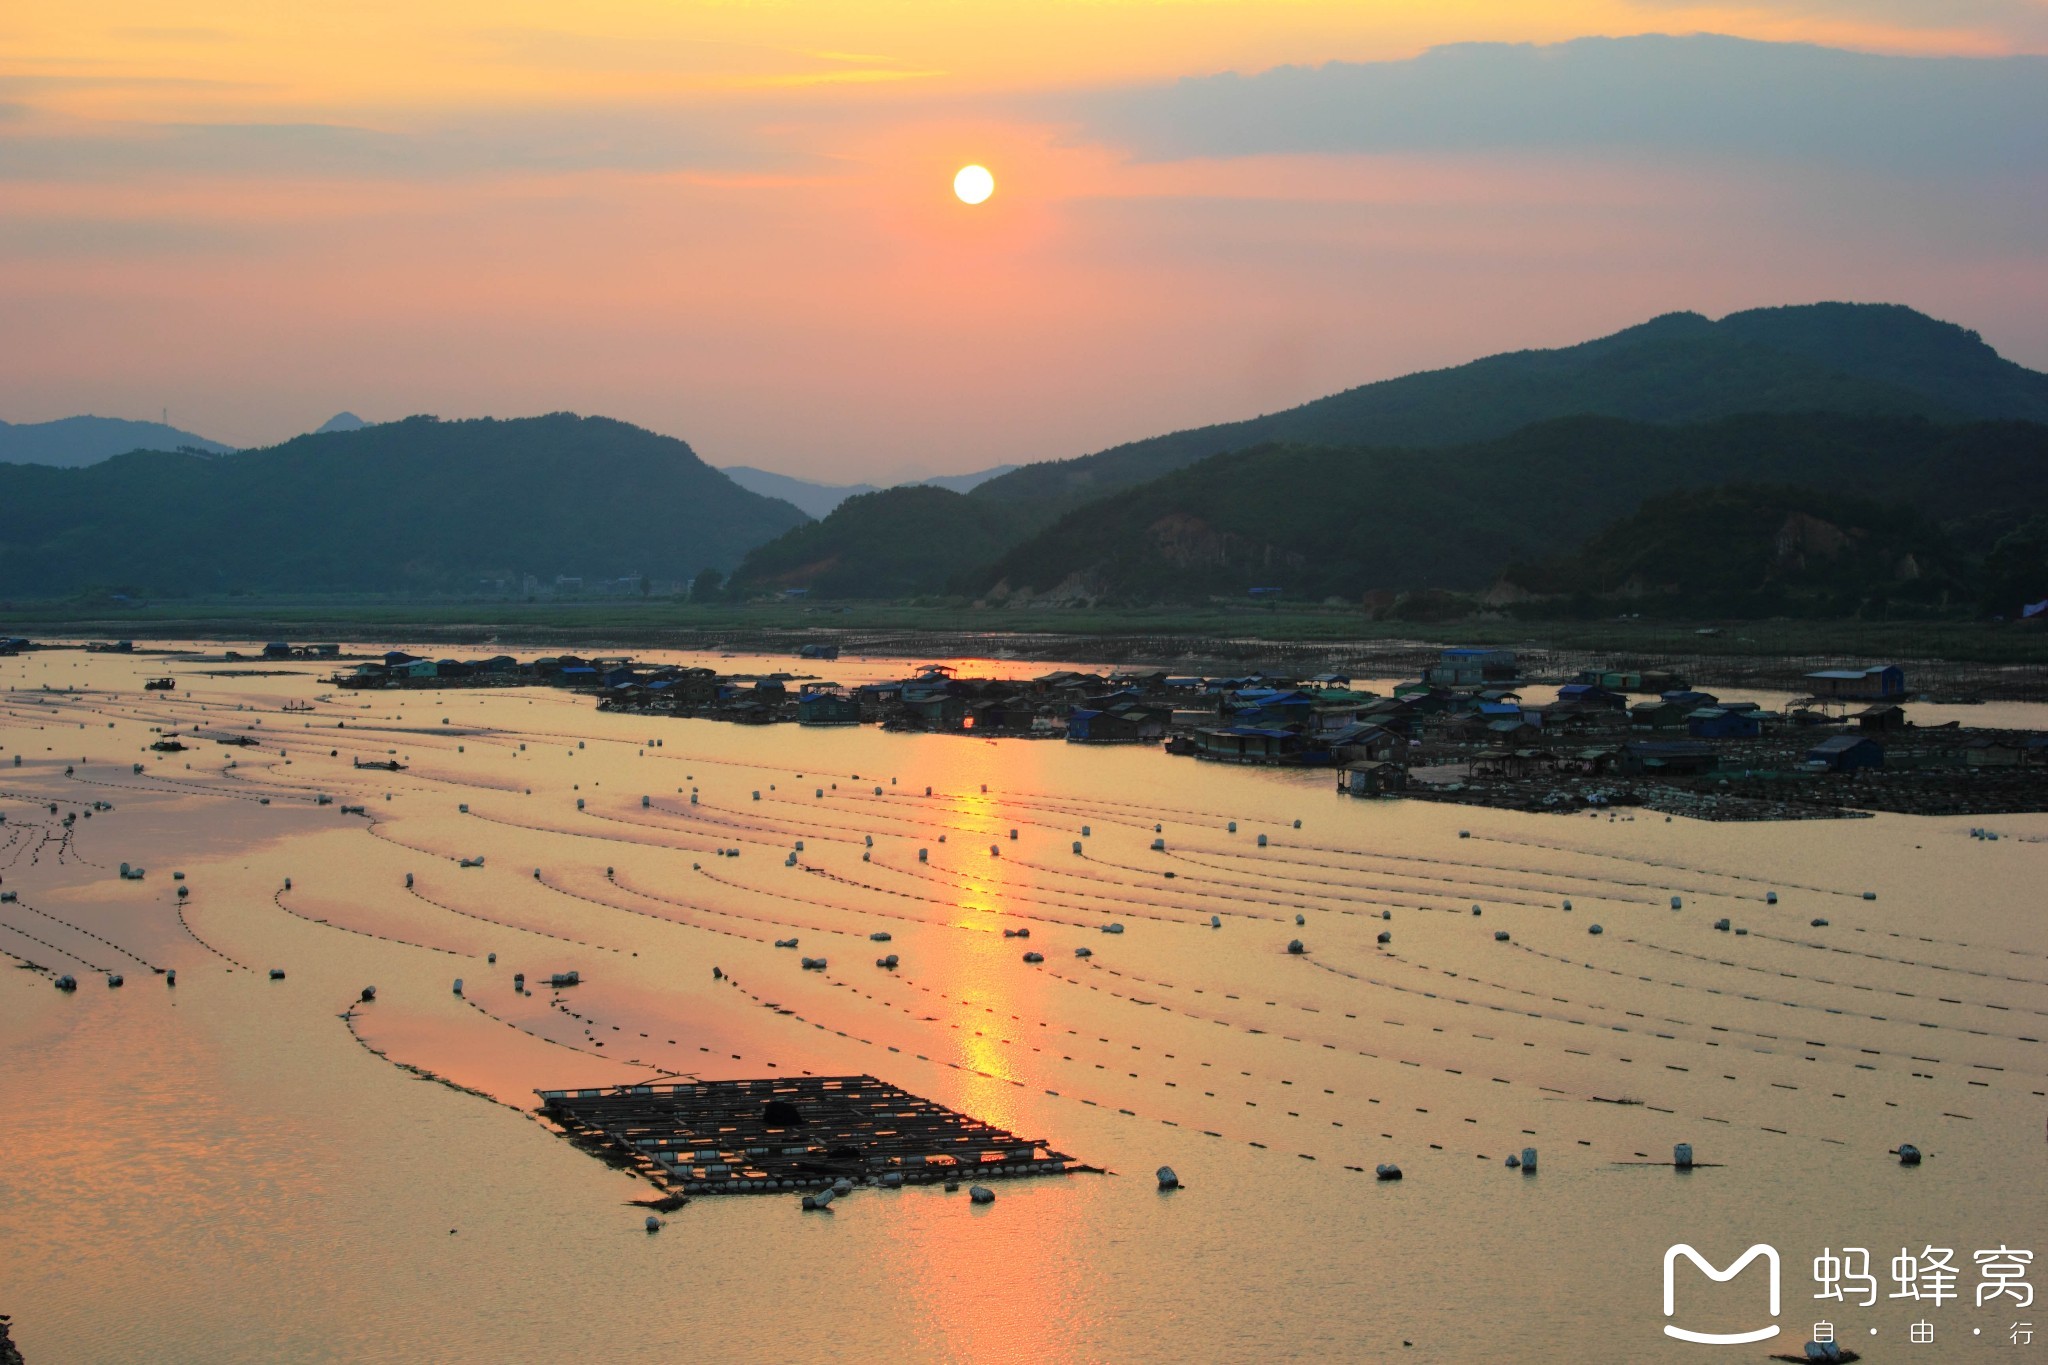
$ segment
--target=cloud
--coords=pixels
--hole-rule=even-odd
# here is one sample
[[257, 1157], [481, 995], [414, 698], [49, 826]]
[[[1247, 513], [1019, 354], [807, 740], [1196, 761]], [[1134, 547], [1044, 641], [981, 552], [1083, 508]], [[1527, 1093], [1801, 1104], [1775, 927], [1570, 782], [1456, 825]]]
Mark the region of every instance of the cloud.
[[1759, 18], [1796, 21], [1831, 20], [1886, 24], [1900, 29], [1942, 33], [1967, 32], [1998, 36], [2020, 47], [2048, 43], [2048, 8], [2038, 0], [1631, 0], [1638, 10], [1668, 13], [1712, 9], [1724, 15], [1733, 12]]
[[1401, 61], [1282, 68], [1251, 76], [1224, 74], [1079, 97], [1077, 113], [1085, 133], [1149, 161], [1296, 153], [1516, 152], [1733, 158], [1895, 172], [2039, 172], [2048, 158], [2048, 57], [1940, 58], [1885, 56], [1713, 36], [1585, 38], [1551, 46], [1462, 43]]
[[451, 180], [495, 175], [627, 171], [790, 172], [822, 166], [822, 162], [757, 129], [755, 119], [742, 110], [668, 107], [618, 110], [484, 111], [397, 130], [329, 123], [152, 124], [41, 120], [0, 142], [0, 180], [69, 182], [122, 180], [140, 176], [287, 177], [314, 179]]
[[62, 217], [0, 219], [0, 254], [12, 259], [31, 258], [68, 260], [119, 257], [127, 258], [229, 252], [243, 256], [262, 247], [262, 239], [257, 232], [220, 223], [141, 219]]

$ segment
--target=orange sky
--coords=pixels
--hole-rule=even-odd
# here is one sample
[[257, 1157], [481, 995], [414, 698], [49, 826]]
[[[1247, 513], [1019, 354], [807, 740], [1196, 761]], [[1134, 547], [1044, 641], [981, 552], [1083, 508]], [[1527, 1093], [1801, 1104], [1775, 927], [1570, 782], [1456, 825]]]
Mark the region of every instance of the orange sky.
[[[1778, 0], [1704, 6], [1669, 0], [768, 0], [715, 3], [182, 3], [17, 3], [0, 10], [0, 313], [0, 418], [31, 422], [80, 412], [156, 416], [231, 444], [276, 441], [349, 407], [368, 417], [604, 411], [690, 439], [707, 459], [843, 480], [1069, 455], [1160, 430], [1273, 409], [1354, 383], [1511, 347], [1569, 342], [1672, 308], [1725, 309], [1822, 297], [1894, 298], [1967, 324], [2023, 363], [2048, 363], [2040, 239], [1962, 221], [1869, 223], [1865, 209], [1897, 186], [1862, 174], [1814, 198], [1810, 177], [1710, 149], [1673, 162], [1652, 148], [1407, 146], [1140, 155], [1080, 100], [1214, 74], [1339, 61], [1399, 62], [1442, 43], [1705, 31], [1895, 54], [1993, 56], [2048, 50], [2048, 7], [2035, 0]], [[996, 198], [972, 210], [950, 199], [952, 170], [970, 160], [995, 170]]]

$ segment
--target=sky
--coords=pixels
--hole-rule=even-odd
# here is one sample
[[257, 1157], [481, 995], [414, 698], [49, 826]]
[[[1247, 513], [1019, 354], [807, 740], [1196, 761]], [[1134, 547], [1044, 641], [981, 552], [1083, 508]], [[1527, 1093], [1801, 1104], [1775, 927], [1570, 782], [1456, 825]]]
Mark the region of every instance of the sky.
[[[328, 7], [225, 0], [15, 0], [0, 9], [0, 419], [35, 422], [78, 413], [157, 418], [236, 446], [281, 441], [346, 408], [368, 419], [601, 412], [687, 439], [704, 458], [836, 482], [875, 481], [1079, 454], [1165, 431], [1272, 411], [1360, 383], [1524, 347], [1570, 344], [1678, 308], [1708, 313], [1825, 299], [1900, 302], [1969, 327], [2019, 363], [2048, 367], [2048, 0], [587, 0], [359, 0]], [[952, 197], [953, 172], [971, 161], [991, 168], [997, 192], [978, 207]]]

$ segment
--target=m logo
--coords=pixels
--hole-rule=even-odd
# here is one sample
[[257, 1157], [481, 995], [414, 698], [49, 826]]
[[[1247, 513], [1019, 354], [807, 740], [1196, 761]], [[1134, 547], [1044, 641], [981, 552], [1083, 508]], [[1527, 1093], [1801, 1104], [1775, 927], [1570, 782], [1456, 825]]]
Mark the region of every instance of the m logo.
[[[1769, 1271], [1769, 1313], [1774, 1319], [1780, 1312], [1780, 1260], [1776, 1249], [1766, 1244], [1753, 1245], [1724, 1270], [1716, 1269], [1689, 1244], [1677, 1244], [1668, 1248], [1663, 1257], [1663, 1310], [1667, 1318], [1675, 1314], [1674, 1266], [1681, 1254], [1715, 1283], [1724, 1283], [1734, 1278], [1760, 1256], [1767, 1262]], [[1748, 1332], [1716, 1334], [1695, 1332], [1666, 1323], [1663, 1330], [1666, 1335], [1684, 1341], [1705, 1344], [1741, 1344], [1762, 1341], [1776, 1336], [1781, 1329], [1775, 1324]]]

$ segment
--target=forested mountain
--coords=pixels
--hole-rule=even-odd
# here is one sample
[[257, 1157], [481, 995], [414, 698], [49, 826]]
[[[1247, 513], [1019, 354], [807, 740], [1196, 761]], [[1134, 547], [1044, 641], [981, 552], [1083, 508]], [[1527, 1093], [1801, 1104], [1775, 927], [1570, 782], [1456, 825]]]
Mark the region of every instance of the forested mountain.
[[1751, 310], [1713, 321], [1696, 313], [1675, 313], [1572, 347], [1501, 354], [1459, 366], [1369, 384], [1261, 418], [1167, 434], [1078, 458], [1027, 465], [974, 491], [977, 498], [1077, 502], [1160, 476], [1209, 456], [1271, 442], [1355, 446], [1445, 446], [1489, 439], [1550, 418], [1590, 413], [1657, 422], [1696, 422], [1740, 413], [1817, 411], [1886, 415], [1916, 414], [1945, 420], [2009, 418], [2048, 422], [2048, 376], [2003, 359], [1974, 333], [1897, 305], [1827, 304]]
[[746, 491], [700, 460], [685, 443], [609, 419], [557, 414], [529, 419], [444, 422], [428, 417], [300, 437], [270, 448], [213, 457], [138, 451], [78, 470], [0, 464], [0, 591], [20, 596], [61, 594], [96, 585], [159, 593], [438, 590], [521, 574], [686, 579], [703, 567], [730, 567], [749, 549], [808, 520], [796, 507]]
[[925, 485], [907, 485], [851, 497], [824, 519], [799, 528], [753, 551], [733, 577], [732, 590], [740, 592], [806, 587], [820, 597], [908, 597], [948, 589], [954, 577], [971, 578], [999, 547], [1014, 540], [1026, 526], [1016, 509], [1000, 504], [986, 504], [944, 488]]
[[[1436, 450], [1271, 445], [1224, 455], [1085, 505], [1011, 549], [979, 576], [985, 592], [1144, 601], [1244, 595], [1251, 587], [1277, 587], [1289, 596], [1355, 598], [1372, 589], [1485, 589], [1509, 566], [1556, 557], [1659, 494], [1745, 483], [1795, 484], [1830, 495], [1913, 507], [1919, 517], [1968, 543], [1985, 545], [2027, 515], [2048, 463], [2048, 426], [2020, 422], [1937, 424], [1920, 419], [1809, 414], [1755, 414], [1681, 427], [1584, 416], [1537, 424], [1500, 440]], [[1662, 506], [1649, 525], [1674, 540], [1670, 555], [1701, 562], [1721, 554], [1720, 532], [1703, 503]], [[1587, 573], [1607, 572], [1618, 542], [1588, 561]]]
[[[1745, 473], [1604, 466], [1576, 501], [1549, 512], [1543, 489], [1576, 484], [1569, 459], [1549, 447], [1569, 434], [1622, 429], [1544, 425], [1572, 416], [1605, 416], [1640, 424], [1703, 426], [1743, 414], [1835, 414], [1873, 419], [1869, 438], [1881, 444], [1972, 420], [2048, 421], [2048, 376], [2003, 359], [1974, 333], [1897, 305], [1822, 304], [1743, 311], [1718, 320], [1677, 312], [1572, 348], [1512, 353], [1369, 385], [1257, 419], [1170, 434], [1070, 460], [1027, 465], [973, 489], [979, 549], [952, 534], [950, 504], [852, 501], [836, 508], [810, 545], [832, 544], [831, 557], [767, 545], [742, 568], [737, 581], [799, 585], [806, 564], [831, 559], [834, 589], [868, 595], [858, 584], [888, 582], [897, 595], [1099, 583], [1115, 594], [1186, 596], [1243, 589], [1234, 576], [1255, 542], [1288, 563], [1320, 564], [1293, 584], [1471, 584], [1515, 560], [1557, 553], [1659, 490], [1744, 479], [1777, 483], [1807, 479], [1798, 469], [1748, 461], [1744, 451], [1679, 454], [1700, 444], [1693, 436], [1664, 442], [1649, 429], [1631, 433], [1646, 459], [1726, 459]], [[1468, 490], [1463, 454], [1520, 431], [1527, 438], [1510, 449], [1558, 467], [1492, 470], [1488, 479], [1530, 483], [1537, 495], [1528, 507], [1492, 505], [1486, 490]], [[1181, 570], [1150, 562], [1134, 521], [1139, 508], [1166, 518], [1163, 499], [1201, 502], [1180, 511], [1189, 541], [1168, 558], [1187, 561]], [[1369, 524], [1388, 523], [1386, 539], [1344, 550], [1343, 516], [1364, 503]], [[1213, 515], [1231, 523], [1262, 515], [1265, 531], [1223, 544], [1205, 539]], [[1113, 507], [1092, 505], [1204, 465], [1217, 467]], [[1828, 468], [1824, 480], [1852, 477], [1852, 451], [1806, 452]], [[1463, 520], [1458, 552], [1413, 528]], [[888, 573], [867, 574], [860, 557], [886, 545]], [[1107, 544], [1104, 528], [1118, 517], [1130, 544]], [[1800, 444], [1789, 425], [1777, 435]]]

